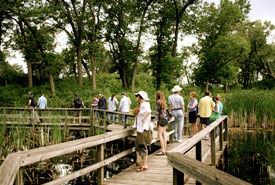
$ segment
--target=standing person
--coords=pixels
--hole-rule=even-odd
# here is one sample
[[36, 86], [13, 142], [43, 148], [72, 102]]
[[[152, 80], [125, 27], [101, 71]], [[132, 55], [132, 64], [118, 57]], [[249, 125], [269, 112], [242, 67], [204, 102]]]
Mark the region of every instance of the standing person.
[[[111, 111], [116, 111], [117, 109], [118, 101], [115, 94], [112, 94], [112, 96], [108, 98], [107, 102], [108, 106], [108, 110]], [[112, 121], [115, 121], [115, 114], [113, 113], [108, 113], [108, 120], [111, 120], [111, 115], [112, 117]]]
[[[83, 106], [84, 108], [84, 104], [82, 100], [78, 95], [78, 94], [73, 95], [75, 96], [74, 100], [73, 101], [73, 107], [77, 109], [79, 109]], [[73, 123], [75, 123], [75, 117], [79, 116], [79, 124], [81, 123], [81, 119], [82, 111], [80, 110], [75, 110], [73, 114]]]
[[[40, 117], [43, 117], [43, 110], [47, 108], [47, 100], [44, 96], [44, 93], [42, 91], [41, 95], [38, 100], [38, 105], [37, 105], [39, 108], [40, 109], [39, 112]], [[43, 122], [43, 118], [40, 118], [40, 122], [42, 123]]]
[[212, 102], [213, 101], [215, 105], [214, 108], [211, 113], [210, 119], [210, 123], [211, 123], [218, 119], [219, 113], [219, 107], [218, 100], [217, 96], [215, 96], [212, 98]]
[[[150, 144], [152, 138], [150, 134], [151, 112], [151, 110], [149, 100], [147, 93], [143, 91], [138, 91], [140, 92], [136, 93], [135, 92], [136, 100], [138, 103], [138, 107], [134, 109], [133, 113], [134, 113], [135, 117], [135, 121], [133, 127], [137, 129], [137, 134], [135, 146], [136, 150], [136, 158], [137, 156], [136, 162], [137, 166], [140, 166], [136, 171], [139, 172], [148, 170], [148, 152], [147, 145]], [[143, 165], [141, 166], [141, 158], [143, 161]]]
[[[107, 109], [107, 102], [106, 98], [105, 98], [103, 93], [100, 93], [99, 96], [100, 98], [98, 104], [98, 108], [102, 110], [108, 110]], [[104, 115], [104, 112], [102, 111], [100, 111], [100, 115], [102, 119]]]
[[[99, 101], [97, 96], [94, 96], [94, 100], [92, 104], [92, 108], [93, 110], [98, 109], [98, 103]], [[99, 117], [99, 112], [97, 111], [95, 111], [95, 116], [98, 117]]]
[[197, 118], [198, 104], [198, 102], [196, 98], [196, 93], [194, 92], [190, 92], [190, 99], [191, 99], [188, 105], [189, 118], [189, 122], [191, 125], [191, 137], [195, 135], [197, 132], [198, 134], [198, 127], [196, 122]]
[[[210, 124], [210, 119], [211, 113], [214, 108], [215, 105], [210, 96], [210, 92], [208, 91], [206, 92], [205, 93], [205, 97], [201, 98], [199, 102], [200, 121], [201, 125], [202, 125], [202, 129], [203, 129]], [[208, 137], [207, 135], [205, 139], [209, 139], [209, 135]]]
[[[129, 98], [127, 96], [126, 98], [126, 93], [122, 93], [122, 99], [120, 101], [119, 108], [118, 106], [118, 111], [124, 113], [129, 113], [130, 109], [130, 106], [131, 102]], [[123, 119], [125, 118], [124, 115], [121, 116], [122, 123], [124, 123], [125, 120], [126, 122], [127, 125], [128, 123], [128, 119], [126, 116], [126, 120]]]
[[161, 148], [162, 149], [155, 154], [158, 156], [165, 155], [166, 153], [167, 146], [166, 131], [166, 127], [168, 123], [168, 115], [166, 110], [167, 106], [165, 98], [163, 93], [159, 91], [157, 91], [155, 96], [156, 100], [156, 107], [155, 122], [157, 123], [158, 127], [158, 135], [160, 142]]
[[175, 132], [174, 138], [176, 141], [181, 142], [182, 140], [182, 132], [184, 124], [184, 102], [183, 98], [179, 95], [182, 89], [179, 85], [176, 85], [172, 90], [172, 91], [174, 94], [169, 96], [168, 100], [169, 104], [169, 110], [171, 113], [171, 115], [175, 117], [175, 121], [174, 121], [173, 125]]
[[[35, 108], [37, 105], [36, 99], [33, 97], [33, 93], [31, 92], [27, 93], [29, 94], [28, 105], [27, 103], [26, 108], [30, 108], [35, 109]], [[29, 110], [30, 122], [30, 124], [32, 124], [34, 120], [32, 119], [35, 118], [38, 124], [39, 122], [40, 124], [40, 121], [36, 111], [34, 110]]]
[[218, 118], [220, 118], [221, 117], [223, 108], [223, 104], [221, 102], [222, 99], [220, 95], [221, 94], [217, 94], [217, 99], [219, 106], [219, 114]]

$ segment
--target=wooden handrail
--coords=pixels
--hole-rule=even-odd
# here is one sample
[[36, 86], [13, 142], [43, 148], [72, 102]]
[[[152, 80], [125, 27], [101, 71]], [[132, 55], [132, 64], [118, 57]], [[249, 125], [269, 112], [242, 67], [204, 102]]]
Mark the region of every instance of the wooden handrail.
[[185, 153], [191, 149], [200, 141], [206, 137], [204, 136], [206, 136], [211, 133], [211, 131], [215, 129], [223, 120], [227, 119], [227, 116], [223, 116], [219, 118], [204, 129], [195, 135], [191, 138], [184, 142], [179, 145], [168, 152], [176, 152]]
[[191, 158], [186, 155], [183, 154], [178, 152], [170, 152], [168, 156], [168, 164], [172, 166], [176, 169], [199, 181], [200, 183], [212, 185], [248, 185], [250, 184], [246, 182], [229, 174], [210, 166], [199, 161]]
[[[129, 128], [125, 129], [111, 132], [99, 135], [76, 140], [49, 146], [39, 148], [13, 154], [9, 154], [0, 167], [0, 184], [7, 185], [11, 185], [14, 183], [15, 177], [18, 172], [19, 168], [26, 165], [42, 161], [44, 160], [80, 150], [91, 147], [104, 144], [108, 142], [126, 137], [134, 134], [135, 130], [135, 129]], [[98, 168], [103, 167], [99, 165]], [[108, 164], [104, 162], [105, 165]]]

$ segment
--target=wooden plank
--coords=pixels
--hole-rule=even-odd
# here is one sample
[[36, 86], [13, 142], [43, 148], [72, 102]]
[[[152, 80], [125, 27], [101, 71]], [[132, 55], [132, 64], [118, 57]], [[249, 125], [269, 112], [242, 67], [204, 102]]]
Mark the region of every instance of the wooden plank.
[[[102, 145], [98, 145], [97, 148], [97, 162], [105, 161], [104, 160], [104, 144], [100, 144]], [[97, 184], [102, 185], [104, 181], [104, 167], [99, 167], [101, 168], [97, 169]]]
[[87, 167], [72, 173], [63, 177], [56, 179], [55, 180], [44, 184], [45, 185], [58, 185], [64, 183], [65, 183], [76, 178], [84, 175], [88, 173], [104, 166], [131, 153], [135, 151], [134, 148], [131, 148], [107, 159], [103, 161], [98, 162], [95, 164], [91, 165]]
[[20, 167], [21, 157], [19, 154], [9, 154], [0, 167], [0, 183], [4, 185], [13, 185], [17, 174]]
[[174, 153], [168, 153], [168, 163], [175, 168], [180, 171], [185, 173], [190, 176], [196, 179], [202, 183], [212, 185], [221, 185], [219, 184], [228, 185], [237, 184], [242, 185], [246, 185], [250, 184], [246, 182], [231, 175], [219, 170], [214, 167], [209, 166], [205, 164], [191, 158], [183, 154], [172, 152]]

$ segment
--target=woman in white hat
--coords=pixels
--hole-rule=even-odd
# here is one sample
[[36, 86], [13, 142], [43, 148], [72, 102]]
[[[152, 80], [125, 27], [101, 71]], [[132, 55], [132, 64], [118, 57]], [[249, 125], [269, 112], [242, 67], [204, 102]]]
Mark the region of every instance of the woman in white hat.
[[[137, 172], [146, 171], [148, 170], [148, 165], [147, 161], [148, 157], [148, 152], [147, 145], [151, 143], [152, 137], [150, 129], [151, 119], [151, 110], [149, 100], [147, 93], [143, 91], [138, 91], [140, 92], [136, 93], [135, 92], [136, 100], [138, 103], [138, 107], [133, 110], [134, 115], [136, 116], [135, 118], [135, 122], [133, 127], [136, 128], [137, 132], [136, 142], [135, 146], [136, 150], [136, 154], [137, 158], [136, 163], [137, 166], [140, 166], [138, 169], [137, 167]], [[143, 161], [143, 165], [141, 166], [141, 159], [141, 157]]]
[[183, 98], [179, 95], [182, 89], [179, 85], [176, 85], [172, 90], [172, 91], [174, 94], [169, 96], [168, 100], [169, 106], [169, 110], [171, 113], [175, 118], [175, 120], [173, 124], [173, 127], [175, 131], [174, 139], [179, 142], [183, 141], [182, 140], [182, 133], [184, 122], [184, 102]]

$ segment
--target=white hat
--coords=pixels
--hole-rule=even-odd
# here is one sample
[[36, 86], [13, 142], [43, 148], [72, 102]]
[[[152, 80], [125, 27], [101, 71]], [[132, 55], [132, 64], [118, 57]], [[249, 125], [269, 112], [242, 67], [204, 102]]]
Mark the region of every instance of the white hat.
[[175, 85], [173, 89], [172, 88], [172, 92], [177, 92], [183, 89], [178, 85]]
[[148, 98], [148, 94], [144, 91], [140, 91], [137, 93], [135, 93], [135, 96], [139, 95], [145, 100], [151, 100]]

